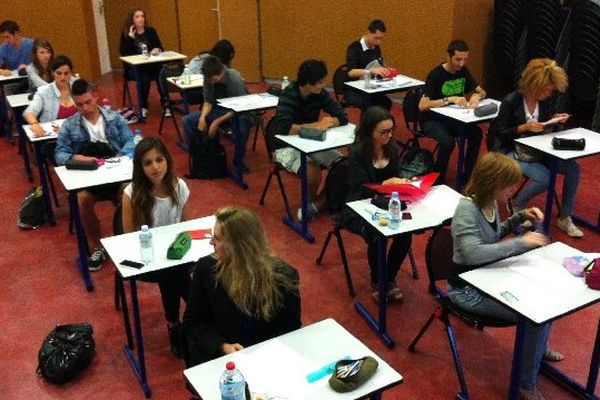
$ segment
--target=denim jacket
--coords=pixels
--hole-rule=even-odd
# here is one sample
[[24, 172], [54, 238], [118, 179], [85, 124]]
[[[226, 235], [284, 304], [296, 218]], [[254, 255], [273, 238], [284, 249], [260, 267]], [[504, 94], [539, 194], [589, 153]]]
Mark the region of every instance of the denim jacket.
[[[74, 155], [79, 154], [83, 147], [90, 142], [90, 135], [80, 113], [78, 113], [68, 118], [62, 125], [58, 137], [55, 153], [55, 157], [57, 165], [63, 165], [72, 159]], [[133, 136], [124, 119], [116, 112], [100, 108], [100, 111], [104, 120], [106, 137], [110, 145], [116, 148], [120, 154], [126, 154], [134, 152]]]

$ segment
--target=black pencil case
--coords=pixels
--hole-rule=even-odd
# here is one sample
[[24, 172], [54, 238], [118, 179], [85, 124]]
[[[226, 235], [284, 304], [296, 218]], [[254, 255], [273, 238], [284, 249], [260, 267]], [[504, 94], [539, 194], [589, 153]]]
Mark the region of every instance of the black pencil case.
[[585, 138], [573, 139], [554, 137], [552, 140], [552, 145], [553, 149], [558, 150], [584, 150], [586, 145]]
[[305, 127], [299, 129], [299, 137], [312, 140], [321, 141], [325, 141], [326, 139], [326, 131], [312, 128], [303, 128]]
[[498, 111], [498, 106], [494, 103], [488, 103], [490, 104], [483, 105], [478, 107], [474, 109], [474, 115], [477, 117], [483, 117], [494, 114]]
[[78, 160], [69, 160], [65, 165], [66, 169], [81, 170], [94, 170], [98, 169], [98, 165], [96, 161], [94, 160], [88, 160], [84, 161]]

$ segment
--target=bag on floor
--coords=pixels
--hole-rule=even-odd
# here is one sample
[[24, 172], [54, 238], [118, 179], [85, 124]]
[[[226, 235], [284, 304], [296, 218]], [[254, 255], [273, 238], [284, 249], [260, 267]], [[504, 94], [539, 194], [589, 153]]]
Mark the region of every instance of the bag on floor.
[[128, 108], [122, 108], [118, 110], [118, 113], [123, 117], [127, 124], [133, 124], [139, 122], [139, 119], [135, 110], [131, 107], [126, 107]]
[[412, 179], [412, 178], [426, 175], [434, 170], [434, 158], [431, 151], [417, 147], [415, 147], [407, 151], [400, 163], [399, 170], [399, 177], [407, 179]]
[[212, 138], [207, 134], [195, 134], [190, 145], [190, 169], [189, 178], [204, 179], [210, 179], [221, 178], [226, 175], [226, 153], [224, 148], [220, 143], [218, 137]]
[[38, 186], [31, 189], [27, 194], [21, 204], [19, 211], [17, 224], [20, 229], [36, 229], [45, 223], [45, 211], [44, 207], [42, 187]]
[[41, 375], [52, 383], [58, 384], [62, 384], [74, 378], [89, 366], [95, 354], [95, 343], [92, 336], [93, 330], [92, 326], [87, 323], [81, 323], [79, 324], [57, 325], [48, 335], [43, 342], [38, 354], [38, 364], [37, 373]]

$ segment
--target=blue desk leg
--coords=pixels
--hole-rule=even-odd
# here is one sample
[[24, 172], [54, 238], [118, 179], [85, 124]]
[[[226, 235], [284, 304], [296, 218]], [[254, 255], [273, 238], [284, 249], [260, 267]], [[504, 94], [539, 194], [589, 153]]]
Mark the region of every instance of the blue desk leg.
[[555, 367], [544, 361], [542, 361], [541, 371], [550, 378], [560, 383], [574, 393], [585, 399], [592, 400], [597, 400], [600, 398], [595, 395], [595, 391], [600, 361], [600, 322], [597, 329], [593, 352], [591, 359], [587, 382], [585, 387]]
[[379, 273], [378, 282], [378, 290], [379, 294], [378, 303], [378, 307], [379, 321], [375, 320], [363, 304], [357, 301], [354, 305], [357, 311], [376, 332], [383, 341], [386, 346], [390, 348], [394, 347], [395, 343], [391, 337], [387, 334], [387, 318], [386, 314], [387, 302], [387, 292], [386, 288], [387, 280], [387, 264], [386, 259], [387, 239], [383, 236], [378, 237], [378, 257], [379, 255], [378, 266]]
[[51, 226], [55, 226], [56, 224], [51, 202], [50, 195], [49, 185], [48, 185], [46, 169], [46, 164], [43, 158], [41, 149], [40, 142], [34, 142], [34, 150], [36, 157], [40, 177], [40, 181], [42, 186], [43, 198], [44, 205], [48, 221]]
[[244, 182], [243, 175], [243, 160], [240, 156], [242, 148], [245, 144], [242, 140], [240, 133], [240, 123], [239, 119], [240, 117], [239, 113], [236, 113], [233, 120], [234, 124], [234, 152], [232, 165], [232, 169], [227, 171], [228, 176], [239, 186], [246, 191], [248, 189], [248, 185]]
[[[301, 211], [303, 216], [307, 216], [308, 200], [308, 188], [307, 165], [307, 157], [305, 153], [301, 152], [300, 180], [301, 182]], [[295, 223], [287, 214], [283, 219], [283, 221], [286, 225], [299, 234], [307, 241], [310, 243], [314, 243], [315, 239], [308, 230], [308, 222], [307, 218], [302, 218], [301, 224]]]
[[88, 259], [89, 251], [79, 210], [77, 198], [78, 191], [74, 190], [69, 192], [69, 200], [71, 213], [75, 228], [78, 245], [78, 249], [77, 264], [83, 279], [87, 291], [92, 292], [94, 288], [93, 282], [89, 270]]
[[456, 176], [456, 190], [460, 192], [464, 184], [465, 168], [465, 154], [466, 128], [466, 124], [461, 124], [460, 130], [458, 138], [458, 158]]
[[554, 200], [555, 187], [557, 172], [557, 164], [554, 159], [550, 161], [549, 167], [550, 173], [548, 185], [544, 215], [543, 228], [545, 233], [548, 235], [550, 234], [550, 223], [552, 218], [553, 198]]
[[17, 129], [19, 136], [19, 150], [21, 155], [23, 159], [25, 171], [29, 182], [33, 182], [33, 177], [29, 157], [29, 153], [27, 147], [27, 137], [23, 127], [22, 109], [13, 109], [13, 114], [15, 117]]
[[509, 395], [509, 400], [518, 400], [519, 398], [520, 381], [522, 361], [524, 338], [526, 326], [525, 320], [519, 320], [516, 331], [511, 373]]
[[140, 386], [141, 386], [146, 398], [151, 398], [151, 389], [147, 379], [143, 341], [141, 322], [137, 293], [136, 279], [130, 279], [130, 286], [132, 306], [134, 317], [134, 325], [137, 350], [137, 360], [128, 344], [124, 345], [124, 352]]

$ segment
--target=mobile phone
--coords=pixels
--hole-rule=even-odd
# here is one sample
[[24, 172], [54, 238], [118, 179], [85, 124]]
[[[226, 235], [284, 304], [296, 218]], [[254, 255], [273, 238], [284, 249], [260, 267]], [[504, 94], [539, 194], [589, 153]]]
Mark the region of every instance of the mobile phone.
[[411, 220], [412, 218], [412, 214], [409, 212], [403, 212], [402, 215], [402, 219], [405, 220]]
[[121, 265], [128, 267], [139, 269], [145, 266], [144, 265], [144, 264], [139, 262], [135, 262], [130, 260], [124, 260], [120, 262], [120, 266]]

